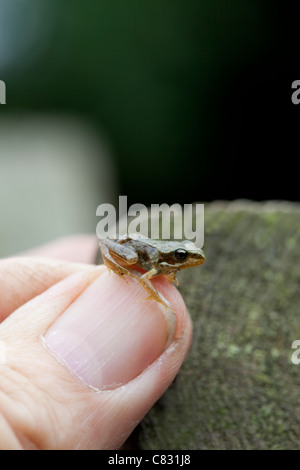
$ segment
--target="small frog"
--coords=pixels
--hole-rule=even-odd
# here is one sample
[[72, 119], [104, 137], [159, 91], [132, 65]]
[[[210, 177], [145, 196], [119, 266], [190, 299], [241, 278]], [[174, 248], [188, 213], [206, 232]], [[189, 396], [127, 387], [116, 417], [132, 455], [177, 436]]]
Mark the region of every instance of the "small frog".
[[[150, 281], [153, 278], [162, 275], [167, 278], [170, 282], [174, 282], [178, 285], [176, 277], [176, 272], [183, 269], [200, 265], [205, 262], [205, 256], [202, 250], [196, 246], [193, 242], [187, 240], [181, 241], [171, 241], [153, 240], [139, 234], [135, 233], [122, 236], [116, 240], [108, 239], [101, 240], [99, 244], [103, 260], [108, 269], [121, 276], [126, 275], [133, 277], [142, 285], [149, 295], [148, 300], [152, 299], [158, 302], [167, 309], [171, 308], [159, 294]], [[143, 270], [143, 275], [139, 270]]]

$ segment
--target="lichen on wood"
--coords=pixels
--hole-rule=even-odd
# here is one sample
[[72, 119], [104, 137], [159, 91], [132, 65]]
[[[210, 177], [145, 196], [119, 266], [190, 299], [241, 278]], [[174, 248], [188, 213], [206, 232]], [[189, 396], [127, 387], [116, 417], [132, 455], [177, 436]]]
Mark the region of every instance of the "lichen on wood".
[[206, 263], [199, 268], [184, 271], [178, 275], [180, 283], [179, 289], [182, 294], [193, 321], [193, 340], [189, 354], [176, 379], [164, 395], [150, 411], [128, 441], [126, 448], [157, 449], [298, 449], [300, 430], [300, 366], [292, 363], [292, 342], [300, 337], [300, 205], [286, 202], [255, 203], [248, 201], [237, 201], [232, 203], [218, 202], [205, 204], [205, 245]]

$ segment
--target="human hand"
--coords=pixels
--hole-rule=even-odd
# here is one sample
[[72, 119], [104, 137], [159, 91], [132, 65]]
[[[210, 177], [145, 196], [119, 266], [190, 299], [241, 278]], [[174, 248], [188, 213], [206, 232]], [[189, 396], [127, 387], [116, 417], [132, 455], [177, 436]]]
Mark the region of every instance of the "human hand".
[[177, 373], [189, 348], [191, 333], [191, 324], [183, 301], [177, 289], [164, 278], [155, 279], [154, 284], [176, 311], [177, 322], [176, 335], [166, 348], [167, 324], [160, 308], [154, 301], [144, 302], [145, 292], [136, 281], [128, 279], [128, 283], [114, 274], [109, 275], [105, 267], [92, 265], [98, 245], [93, 236], [79, 236], [61, 240], [29, 252], [24, 256], [0, 260], [0, 403], [0, 449], [115, 449], [120, 447], [135, 427], [168, 387]]

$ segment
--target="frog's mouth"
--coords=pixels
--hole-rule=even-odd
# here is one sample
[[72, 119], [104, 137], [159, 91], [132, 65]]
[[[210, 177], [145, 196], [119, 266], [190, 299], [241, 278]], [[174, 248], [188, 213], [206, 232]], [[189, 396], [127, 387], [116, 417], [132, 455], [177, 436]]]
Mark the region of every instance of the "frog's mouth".
[[204, 253], [199, 256], [199, 253], [195, 254], [190, 254], [190, 256], [182, 265], [177, 268], [179, 270], [202, 265], [205, 261], [205, 258]]

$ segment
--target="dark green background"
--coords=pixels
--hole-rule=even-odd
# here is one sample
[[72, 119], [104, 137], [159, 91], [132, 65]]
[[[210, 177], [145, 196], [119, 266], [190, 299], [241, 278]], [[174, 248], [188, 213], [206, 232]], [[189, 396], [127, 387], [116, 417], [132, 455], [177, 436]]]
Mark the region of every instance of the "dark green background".
[[77, 114], [88, 118], [110, 142], [119, 173], [120, 193], [128, 195], [130, 203], [185, 202], [240, 198], [267, 199], [278, 198], [297, 199], [296, 178], [293, 171], [293, 145], [299, 126], [299, 110], [291, 104], [291, 82], [297, 78], [293, 52], [293, 25], [287, 23], [297, 14], [274, 1], [250, 0], [233, 0], [226, 2], [219, 0], [116, 0], [112, 1], [48, 0], [0, 0], [0, 15], [9, 32], [0, 50], [15, 50], [14, 60], [1, 62], [0, 76], [8, 85], [7, 107], [0, 112], [40, 111]]

